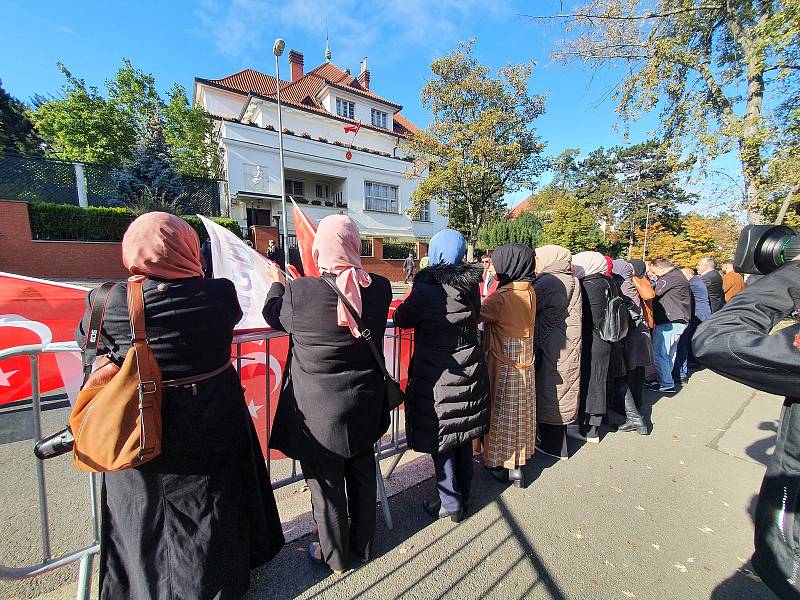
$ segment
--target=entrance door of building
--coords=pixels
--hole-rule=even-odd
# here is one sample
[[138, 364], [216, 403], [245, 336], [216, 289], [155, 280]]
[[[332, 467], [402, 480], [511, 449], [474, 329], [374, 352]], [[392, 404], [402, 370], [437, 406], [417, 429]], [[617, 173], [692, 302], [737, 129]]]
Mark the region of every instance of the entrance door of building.
[[248, 230], [252, 225], [272, 226], [271, 217], [271, 210], [267, 209], [248, 208], [247, 212]]

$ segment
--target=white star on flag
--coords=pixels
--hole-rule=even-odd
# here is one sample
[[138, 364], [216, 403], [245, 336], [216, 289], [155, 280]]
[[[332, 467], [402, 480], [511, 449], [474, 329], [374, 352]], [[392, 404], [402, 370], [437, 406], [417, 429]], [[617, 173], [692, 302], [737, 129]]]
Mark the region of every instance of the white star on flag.
[[16, 370], [5, 372], [0, 367], [0, 386], [9, 387], [11, 386], [10, 381], [9, 382], [10, 377], [19, 372]]
[[248, 408], [251, 418], [257, 418], [258, 414], [257, 416], [258, 411], [262, 409], [264, 405], [256, 405], [253, 400], [250, 400], [249, 405], [248, 403]]

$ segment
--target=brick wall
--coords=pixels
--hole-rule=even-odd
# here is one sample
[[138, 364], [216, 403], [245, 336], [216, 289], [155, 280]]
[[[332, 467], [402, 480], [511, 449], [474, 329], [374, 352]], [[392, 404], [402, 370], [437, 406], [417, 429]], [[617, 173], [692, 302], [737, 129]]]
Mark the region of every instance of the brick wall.
[[56, 242], [32, 240], [27, 203], [21, 202], [0, 200], [0, 271], [9, 272], [33, 277], [75, 279], [93, 278], [102, 279], [119, 279], [127, 277], [129, 272], [122, 266], [121, 243], [101, 242]]
[[276, 243], [276, 245], [280, 245], [279, 238], [279, 233], [276, 227], [257, 225], [253, 225], [251, 228], [251, 240], [253, 241], [254, 247], [260, 254], [265, 254], [270, 240]]

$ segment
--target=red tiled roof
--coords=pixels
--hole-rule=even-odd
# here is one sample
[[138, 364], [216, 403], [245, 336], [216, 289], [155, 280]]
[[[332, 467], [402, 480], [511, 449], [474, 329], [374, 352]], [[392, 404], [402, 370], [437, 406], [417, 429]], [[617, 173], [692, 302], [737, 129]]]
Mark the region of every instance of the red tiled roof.
[[525, 211], [529, 210], [529, 203], [532, 196], [528, 196], [512, 209], [508, 214], [508, 218], [515, 219], [521, 215]]
[[[402, 107], [381, 97], [361, 85], [358, 79], [330, 63], [325, 63], [307, 73], [295, 82], [280, 81], [281, 101], [289, 105], [331, 116], [317, 97], [318, 93], [327, 85], [369, 98], [400, 110]], [[246, 69], [221, 79], [209, 80], [198, 78], [198, 81], [221, 87], [244, 94], [253, 94], [270, 99], [276, 98], [276, 77], [250, 69]], [[393, 116], [393, 133], [400, 135], [409, 135], [419, 129], [397, 112]], [[386, 130], [362, 122], [363, 127], [381, 132]], [[338, 116], [334, 118], [351, 122], [355, 121]]]

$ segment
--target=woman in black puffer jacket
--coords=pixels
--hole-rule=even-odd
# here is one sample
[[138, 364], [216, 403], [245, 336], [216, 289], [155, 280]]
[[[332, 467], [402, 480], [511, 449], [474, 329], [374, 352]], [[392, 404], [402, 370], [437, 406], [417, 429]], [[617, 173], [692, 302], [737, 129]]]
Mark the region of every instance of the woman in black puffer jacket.
[[463, 236], [452, 230], [444, 230], [432, 237], [429, 249], [431, 266], [420, 271], [415, 277], [411, 294], [397, 309], [394, 316], [395, 325], [402, 328], [413, 328], [415, 332], [415, 349], [411, 365], [405, 406], [407, 439], [411, 449], [432, 454], [440, 501], [423, 503], [426, 511], [436, 518], [450, 517], [454, 521], [460, 521], [468, 506], [473, 467], [471, 441], [489, 430], [490, 405], [488, 373], [477, 335], [477, 320], [480, 309], [479, 283], [481, 279], [481, 271], [463, 263], [465, 244]]

